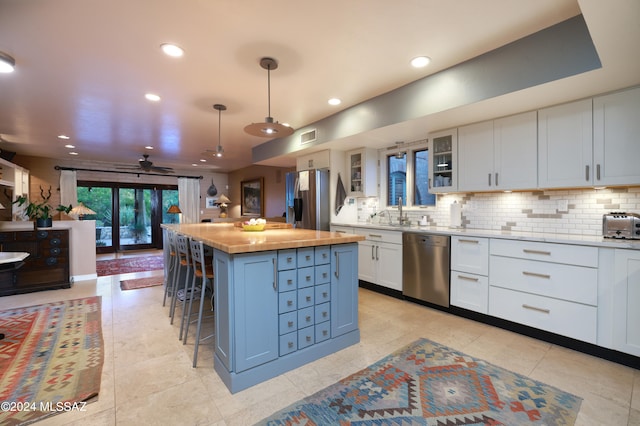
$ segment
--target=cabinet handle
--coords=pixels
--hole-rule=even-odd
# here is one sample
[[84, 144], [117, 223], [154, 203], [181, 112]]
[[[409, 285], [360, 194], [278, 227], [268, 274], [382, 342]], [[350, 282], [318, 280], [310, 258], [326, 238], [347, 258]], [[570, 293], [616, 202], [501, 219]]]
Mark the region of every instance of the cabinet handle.
[[477, 282], [480, 280], [477, 278], [471, 277], [460, 275], [458, 275], [458, 277], [459, 279], [471, 281]]
[[376, 259], [374, 260], [379, 260], [379, 246], [376, 246]]
[[288, 348], [292, 348], [293, 346], [293, 342], [288, 342]]
[[323, 272], [322, 275], [323, 278], [327, 278], [327, 273], [325, 272]]
[[431, 183], [431, 178], [429, 178], [428, 181], [428, 188], [430, 189], [432, 188]]
[[288, 327], [293, 327], [293, 321], [288, 321]]
[[310, 276], [306, 276], [306, 280], [308, 283], [311, 279], [311, 277]]
[[495, 186], [499, 186], [499, 182], [498, 177], [499, 176], [497, 172], [495, 174]]
[[551, 255], [551, 252], [549, 251], [545, 251], [529, 249], [523, 249], [523, 252], [529, 254], [549, 255]]
[[545, 309], [532, 306], [531, 305], [523, 304], [522, 307], [526, 309], [537, 311], [543, 313], [549, 314], [550, 312], [550, 310], [549, 309]]
[[327, 258], [327, 253], [322, 253], [322, 258], [325, 259]]
[[588, 183], [589, 179], [589, 174], [590, 176], [589, 169], [589, 165], [586, 165], [585, 168], [585, 179]]
[[310, 260], [310, 256], [308, 255], [306, 255], [305, 258], [308, 262]]
[[489, 173], [488, 176], [488, 185], [490, 188], [491, 184], [491, 173]]
[[292, 257], [287, 257], [287, 263], [291, 263], [292, 261]]
[[371, 237], [378, 238], [382, 238], [382, 235], [378, 234], [368, 234], [370, 238]]
[[522, 271], [522, 274], [528, 276], [538, 277], [541, 278], [550, 279], [550, 275], [546, 274], [534, 273], [535, 272]]
[[328, 313], [325, 311], [322, 312], [322, 317], [325, 318], [328, 316]]
[[311, 297], [310, 296], [306, 296], [306, 301], [309, 302], [311, 301]]
[[292, 300], [288, 300], [287, 302], [287, 306], [291, 306], [293, 305], [293, 301]]
[[375, 251], [375, 246], [371, 246], [371, 259], [374, 260], [375, 260], [374, 249]]
[[457, 240], [461, 243], [468, 243], [479, 244], [479, 240], [461, 239]]
[[306, 341], [309, 342], [311, 341], [311, 336], [306, 336]]
[[278, 291], [277, 275], [276, 258], [272, 258], [273, 272], [273, 285], [274, 291]]
[[306, 316], [306, 322], [310, 322], [311, 318], [310, 316]]
[[323, 336], [325, 336], [329, 333], [328, 332], [327, 330], [323, 330], [322, 332]]
[[324, 292], [322, 293], [323, 297], [324, 298], [328, 297], [328, 293], [326, 292]]
[[601, 169], [600, 164], [597, 164], [596, 169], [596, 179], [599, 181], [601, 179], [601, 175], [600, 171]]
[[336, 278], [339, 278], [339, 260], [338, 253], [337, 251], [333, 252], [335, 253], [336, 269], [334, 274]]
[[334, 231], [337, 233], [347, 233], [345, 231], [339, 230]]

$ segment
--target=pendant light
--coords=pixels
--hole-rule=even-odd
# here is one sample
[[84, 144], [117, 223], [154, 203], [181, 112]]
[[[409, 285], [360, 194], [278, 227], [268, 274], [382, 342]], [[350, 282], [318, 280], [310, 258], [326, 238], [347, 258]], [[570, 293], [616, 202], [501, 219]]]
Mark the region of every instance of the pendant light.
[[274, 58], [264, 57], [260, 61], [260, 66], [268, 71], [268, 115], [263, 123], [252, 123], [244, 128], [245, 132], [253, 136], [266, 137], [284, 137], [293, 134], [294, 130], [292, 128], [279, 123], [271, 117], [270, 106], [270, 71], [277, 69], [278, 65], [277, 61]]
[[215, 152], [215, 156], [218, 157], [222, 157], [224, 151], [221, 145], [221, 111], [223, 111], [227, 109], [228, 108], [224, 105], [220, 104], [215, 104], [214, 103], [213, 108], [218, 111], [219, 118], [218, 135], [218, 145]]
[[1, 51], [0, 52], [0, 73], [10, 73], [14, 71], [15, 69], [15, 59], [11, 56], [8, 54]]

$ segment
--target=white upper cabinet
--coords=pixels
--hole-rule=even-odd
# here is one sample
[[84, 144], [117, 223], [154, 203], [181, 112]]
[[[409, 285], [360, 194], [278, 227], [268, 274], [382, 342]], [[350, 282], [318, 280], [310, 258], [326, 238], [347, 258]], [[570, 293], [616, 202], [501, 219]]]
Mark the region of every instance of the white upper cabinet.
[[378, 195], [377, 180], [377, 155], [375, 150], [370, 148], [364, 148], [347, 152], [347, 163], [349, 179], [347, 191], [356, 196], [362, 196], [366, 197]]
[[461, 127], [458, 130], [458, 190], [463, 191], [481, 191], [523, 189], [537, 188], [537, 147], [536, 112], [525, 113]]
[[458, 187], [457, 166], [458, 162], [457, 153], [458, 146], [457, 137], [457, 128], [438, 132], [429, 135], [429, 192], [434, 193], [450, 192], [456, 191]]
[[592, 112], [592, 99], [587, 99], [538, 110], [538, 182], [540, 188], [578, 187], [593, 185]]
[[637, 162], [640, 157], [640, 87], [593, 98], [593, 119], [594, 175], [594, 185], [635, 185], [640, 184], [640, 167]]

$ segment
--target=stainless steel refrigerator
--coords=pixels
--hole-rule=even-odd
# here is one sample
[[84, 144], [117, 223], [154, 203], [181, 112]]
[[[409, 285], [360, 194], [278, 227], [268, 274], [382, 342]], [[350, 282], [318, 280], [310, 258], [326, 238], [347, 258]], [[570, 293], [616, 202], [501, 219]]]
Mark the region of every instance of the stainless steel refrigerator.
[[297, 228], [320, 230], [324, 230], [328, 231], [330, 228], [330, 206], [329, 169], [317, 169], [298, 172], [286, 173], [286, 216], [287, 222], [292, 224]]

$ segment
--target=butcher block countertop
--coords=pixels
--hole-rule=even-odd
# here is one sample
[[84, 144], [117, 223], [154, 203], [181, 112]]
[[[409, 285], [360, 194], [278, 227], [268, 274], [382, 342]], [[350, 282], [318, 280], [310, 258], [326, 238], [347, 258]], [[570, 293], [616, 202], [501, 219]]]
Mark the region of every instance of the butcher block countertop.
[[250, 232], [236, 226], [232, 223], [197, 223], [195, 224], [163, 224], [162, 227], [173, 230], [180, 234], [202, 241], [207, 245], [230, 254], [244, 253], [325, 245], [351, 243], [365, 240], [364, 236], [343, 233], [302, 229], [296, 229], [277, 227], [270, 227], [268, 222], [265, 231]]

